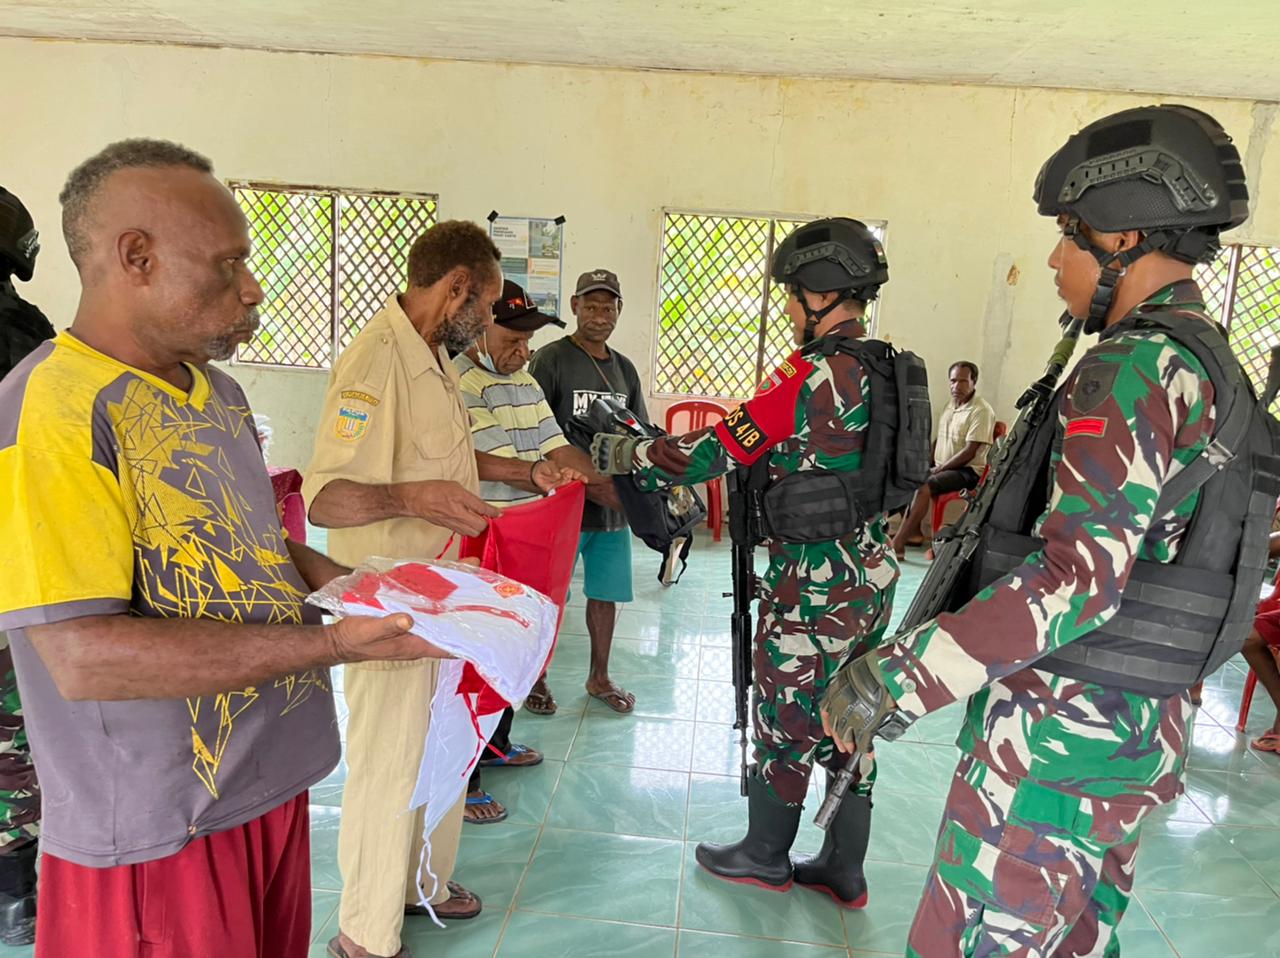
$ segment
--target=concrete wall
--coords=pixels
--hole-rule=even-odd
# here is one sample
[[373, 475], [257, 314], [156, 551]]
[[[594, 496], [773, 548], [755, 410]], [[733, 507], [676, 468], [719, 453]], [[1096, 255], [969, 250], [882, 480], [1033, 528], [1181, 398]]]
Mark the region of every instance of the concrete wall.
[[[565, 281], [584, 269], [605, 265], [620, 273], [627, 304], [615, 341], [652, 383], [656, 282], [662, 209], [671, 208], [802, 214], [845, 214], [887, 221], [892, 280], [884, 291], [880, 331], [930, 361], [940, 403], [947, 363], [963, 356], [981, 364], [984, 392], [1005, 416], [1021, 387], [1040, 370], [1060, 310], [1045, 262], [1055, 240], [1053, 224], [1036, 216], [1029, 197], [1039, 164], [1070, 132], [1100, 114], [1154, 99], [1082, 92], [915, 84], [755, 78], [88, 43], [0, 40], [0, 84], [10, 92], [0, 182], [24, 198], [44, 233], [37, 280], [25, 291], [60, 327], [71, 321], [78, 284], [58, 234], [57, 191], [70, 168], [111, 140], [134, 134], [174, 138], [211, 155], [222, 177], [439, 193], [441, 216], [481, 219], [493, 208], [516, 215], [566, 215]], [[1235, 101], [1199, 101], [1225, 124], [1247, 156], [1259, 211], [1238, 237], [1280, 245], [1280, 155], [1273, 146], [1275, 105]], [[242, 367], [236, 371], [258, 411], [271, 416], [276, 434], [272, 461], [305, 465], [326, 375]]]

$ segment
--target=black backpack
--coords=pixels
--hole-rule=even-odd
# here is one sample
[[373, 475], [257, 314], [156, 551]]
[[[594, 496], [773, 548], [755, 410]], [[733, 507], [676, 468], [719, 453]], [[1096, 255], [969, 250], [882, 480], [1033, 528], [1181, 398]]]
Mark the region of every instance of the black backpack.
[[828, 356], [840, 351], [857, 359], [868, 379], [870, 396], [870, 422], [860, 470], [853, 475], [852, 491], [864, 516], [893, 512], [906, 507], [916, 492], [929, 476], [932, 452], [932, 416], [926, 364], [916, 353], [897, 350], [887, 342], [829, 335], [817, 341], [807, 349]]

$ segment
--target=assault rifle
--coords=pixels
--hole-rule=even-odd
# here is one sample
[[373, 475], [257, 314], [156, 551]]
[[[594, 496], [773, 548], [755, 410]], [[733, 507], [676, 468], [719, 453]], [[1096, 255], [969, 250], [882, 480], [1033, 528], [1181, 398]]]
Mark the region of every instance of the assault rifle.
[[[973, 557], [979, 544], [981, 528], [988, 519], [996, 496], [1018, 451], [1052, 410], [1056, 388], [1078, 342], [1083, 324], [1065, 312], [1059, 321], [1064, 333], [1051, 355], [1044, 374], [1025, 391], [1015, 405], [1020, 413], [1005, 438], [989, 456], [989, 468], [972, 501], [958, 522], [939, 531], [934, 541], [935, 558], [899, 626], [898, 635], [924, 624], [950, 608], [959, 586], [968, 581]], [[855, 751], [836, 776], [814, 821], [825, 831], [833, 820], [857, 767], [858, 755]]]
[[762, 493], [767, 474], [765, 469], [757, 467], [740, 467], [728, 475], [729, 526], [732, 549], [732, 587], [733, 609], [731, 617], [732, 671], [735, 699], [735, 718], [733, 729], [739, 732], [739, 744], [741, 752], [741, 795], [747, 796], [750, 771], [747, 754], [752, 671], [753, 640], [752, 603], [759, 595], [759, 580], [754, 571], [754, 547], [761, 541], [763, 525]]
[[914, 629], [948, 610], [959, 584], [968, 580], [971, 562], [979, 543], [981, 530], [989, 516], [996, 497], [1019, 450], [1051, 412], [1058, 382], [1072, 356], [1079, 339], [1083, 323], [1064, 313], [1060, 321], [1064, 334], [1051, 354], [1044, 374], [1025, 391], [1015, 404], [1020, 413], [1007, 435], [991, 453], [987, 473], [962, 517], [954, 524], [937, 531], [934, 543], [935, 558], [899, 626], [899, 633]]

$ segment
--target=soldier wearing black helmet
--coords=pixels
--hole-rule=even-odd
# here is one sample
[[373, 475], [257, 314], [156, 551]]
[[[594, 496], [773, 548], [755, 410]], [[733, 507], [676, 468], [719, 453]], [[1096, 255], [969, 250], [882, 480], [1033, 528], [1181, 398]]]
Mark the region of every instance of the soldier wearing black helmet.
[[[39, 792], [25, 730], [9, 644], [4, 632], [0, 632], [0, 940], [7, 944], [25, 944], [34, 940], [36, 860], [40, 813]], [[0, 186], [0, 379], [6, 375], [42, 342], [54, 336], [54, 329], [40, 310], [17, 295], [13, 279], [30, 281], [39, 249], [38, 235], [29, 212], [17, 197]]]
[[1255, 397], [1192, 278], [1194, 265], [1214, 257], [1221, 232], [1239, 225], [1247, 216], [1247, 189], [1238, 151], [1213, 117], [1181, 105], [1124, 110], [1076, 132], [1044, 165], [1034, 191], [1040, 214], [1056, 218], [1061, 234], [1048, 261], [1071, 316], [1100, 337], [1059, 389], [1051, 414], [1027, 436], [1007, 469], [993, 472], [991, 509], [974, 554], [975, 581], [947, 611], [848, 664], [832, 681], [821, 711], [836, 741], [866, 750], [876, 734], [893, 737], [919, 716], [967, 698], [958, 744], [962, 753], [944, 809], [934, 863], [906, 945], [909, 958], [968, 956], [1108, 956], [1120, 953], [1116, 932], [1131, 896], [1140, 831], [1150, 813], [1181, 795], [1193, 714], [1187, 689], [1239, 650], [1257, 597], [1277, 490], [1276, 425]]
[[[899, 569], [890, 550], [883, 508], [831, 503], [820, 515], [850, 520], [842, 527], [799, 538], [775, 522], [766, 535], [770, 562], [762, 579], [758, 623], [753, 647], [755, 764], [748, 778], [749, 822], [746, 837], [728, 845], [699, 844], [695, 855], [700, 865], [719, 877], [785, 892], [795, 881], [827, 893], [847, 907], [863, 907], [867, 898], [862, 866], [869, 834], [874, 763], [868, 756], [819, 856], [792, 862], [790, 855], [814, 762], [836, 770], [845, 764], [823, 732], [816, 706], [829, 678], [850, 653], [872, 649], [881, 641], [887, 623]], [[597, 468], [612, 474], [632, 472], [647, 487], [702, 482], [736, 468], [754, 469], [769, 488], [803, 477], [860, 475], [867, 457], [872, 411], [870, 377], [857, 351], [885, 344], [865, 343], [864, 311], [889, 276], [882, 245], [865, 225], [849, 218], [818, 220], [797, 229], [777, 248], [771, 276], [791, 293], [786, 307], [799, 349], [766, 379], [758, 393], [715, 427], [680, 436], [646, 441], [599, 434], [593, 447]], [[813, 494], [796, 485], [792, 503], [814, 504]]]
[[16, 196], [0, 186], [0, 378], [6, 375], [40, 343], [54, 336], [54, 329], [40, 310], [20, 297], [13, 286], [14, 278], [27, 283], [33, 276], [36, 257], [40, 249], [39, 236], [29, 212]]

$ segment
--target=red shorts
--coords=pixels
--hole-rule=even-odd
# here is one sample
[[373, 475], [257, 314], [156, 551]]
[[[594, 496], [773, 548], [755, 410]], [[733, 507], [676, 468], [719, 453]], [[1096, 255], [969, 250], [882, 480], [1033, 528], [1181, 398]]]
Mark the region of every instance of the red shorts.
[[138, 864], [93, 869], [46, 854], [40, 871], [35, 958], [65, 958], [80, 955], [102, 958], [305, 958], [309, 949], [311, 914], [308, 792], [304, 792], [283, 805], [241, 826], [197, 839], [172, 856]]
[[1274, 608], [1259, 613], [1254, 619], [1254, 628], [1271, 649], [1280, 649], [1280, 608]]

